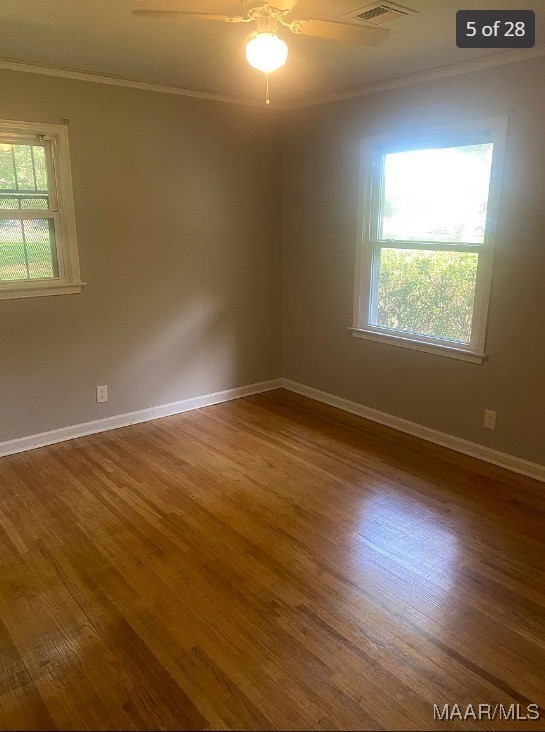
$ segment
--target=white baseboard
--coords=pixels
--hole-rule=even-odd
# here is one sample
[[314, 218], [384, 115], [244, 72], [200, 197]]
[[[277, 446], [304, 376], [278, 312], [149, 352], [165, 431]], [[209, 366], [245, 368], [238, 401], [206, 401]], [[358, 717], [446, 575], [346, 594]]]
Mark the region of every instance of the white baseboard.
[[226, 390], [158, 406], [113, 416], [93, 421], [61, 428], [0, 443], [0, 457], [21, 452], [84, 436], [153, 420], [259, 393], [281, 388], [283, 379], [275, 379]]
[[545, 481], [545, 466], [465, 440], [384, 412], [380, 411], [287, 379], [274, 379], [153, 407], [28, 436], [0, 443], [0, 457], [22, 452], [88, 435], [149, 421], [276, 389], [283, 388], [400, 431], [541, 481]]
[[518, 457], [492, 449], [480, 444], [471, 442], [378, 410], [373, 409], [348, 400], [284, 378], [282, 384], [284, 388], [299, 394], [411, 435], [448, 448], [541, 481], [545, 481], [545, 466], [527, 461]]

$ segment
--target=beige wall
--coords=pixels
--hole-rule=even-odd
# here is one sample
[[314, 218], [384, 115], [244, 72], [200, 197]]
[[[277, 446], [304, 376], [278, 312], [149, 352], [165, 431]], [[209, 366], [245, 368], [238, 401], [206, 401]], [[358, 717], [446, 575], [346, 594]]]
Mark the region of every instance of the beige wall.
[[[545, 61], [538, 59], [290, 113], [285, 130], [284, 165], [284, 229], [283, 376], [391, 414], [540, 463], [545, 463], [545, 255]], [[352, 323], [352, 312], [357, 215], [359, 135], [508, 114], [510, 118], [499, 232], [495, 260], [487, 344], [488, 362], [478, 365], [355, 338], [346, 331]], [[499, 412], [495, 433], [482, 427], [484, 408]]]
[[[282, 375], [374, 408], [544, 464], [545, 440], [541, 420], [544, 407], [545, 309], [545, 108], [544, 61], [540, 59], [286, 114], [284, 121], [284, 263], [282, 271], [282, 171], [278, 119], [270, 111], [17, 72], [0, 71], [0, 118], [56, 122], [68, 116], [82, 275], [87, 284], [83, 294], [0, 302], [0, 441], [276, 377]], [[499, 238], [496, 252], [487, 346], [489, 360], [482, 366], [353, 338], [346, 329], [351, 325], [357, 216], [358, 144], [360, 135], [507, 114], [510, 118]], [[496, 432], [485, 431], [482, 422], [485, 407], [499, 412]], [[96, 406], [94, 389], [97, 384], [109, 385], [110, 403]]]
[[[0, 301], [0, 441], [264, 380], [280, 376], [281, 276], [281, 169], [277, 123], [271, 111], [24, 73], [0, 71], [0, 118], [58, 123], [65, 117], [70, 119], [70, 141], [82, 278], [88, 283], [81, 295]], [[110, 402], [95, 405], [95, 385], [109, 385]]]

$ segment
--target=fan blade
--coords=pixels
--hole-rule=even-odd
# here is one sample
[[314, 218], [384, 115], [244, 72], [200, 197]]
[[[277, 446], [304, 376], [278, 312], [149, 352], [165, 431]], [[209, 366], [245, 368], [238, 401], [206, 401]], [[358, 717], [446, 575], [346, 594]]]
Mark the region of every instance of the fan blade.
[[154, 17], [163, 18], [172, 16], [203, 20], [221, 21], [231, 23], [240, 23], [247, 22], [243, 17], [231, 16], [219, 14], [192, 12], [172, 10], [162, 10], [140, 9], [133, 11], [133, 15], [140, 17]]
[[321, 38], [344, 42], [370, 46], [378, 45], [383, 42], [387, 36], [389, 31], [381, 28], [368, 26], [357, 26], [353, 24], [342, 23], [331, 21], [309, 19], [309, 20], [294, 21], [292, 29], [294, 33], [304, 34]]
[[284, 16], [291, 12], [299, 0], [242, 0], [243, 7], [246, 12], [267, 6], [272, 10], [279, 13]]
[[134, 11], [137, 15], [140, 10], [146, 10], [194, 13], [235, 15], [242, 15], [242, 5], [240, 0], [140, 0], [134, 3]]
[[283, 12], [287, 14], [292, 12], [296, 5], [299, 0], [267, 0], [267, 4], [271, 9], [276, 10]]

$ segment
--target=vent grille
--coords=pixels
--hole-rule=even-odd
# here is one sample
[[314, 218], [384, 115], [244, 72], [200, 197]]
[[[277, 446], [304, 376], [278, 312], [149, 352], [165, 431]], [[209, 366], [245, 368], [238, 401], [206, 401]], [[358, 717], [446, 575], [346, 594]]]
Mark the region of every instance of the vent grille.
[[376, 7], [357, 13], [356, 17], [362, 20], [367, 21], [372, 21], [381, 16], [388, 13], [392, 12], [389, 7], [384, 5], [381, 5]]
[[397, 18], [404, 17], [416, 11], [392, 3], [378, 2], [366, 6], [350, 13], [346, 16], [366, 23], [381, 24], [389, 22]]

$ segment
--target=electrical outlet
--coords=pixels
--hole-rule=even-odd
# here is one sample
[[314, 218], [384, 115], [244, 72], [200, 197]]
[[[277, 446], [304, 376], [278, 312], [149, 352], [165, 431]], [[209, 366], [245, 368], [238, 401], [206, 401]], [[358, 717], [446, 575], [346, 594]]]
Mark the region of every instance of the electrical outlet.
[[96, 399], [97, 403], [103, 403], [108, 402], [108, 388], [106, 384], [102, 386], [96, 386]]
[[495, 430], [497, 413], [491, 410], [486, 409], [484, 416], [484, 428], [491, 430]]

